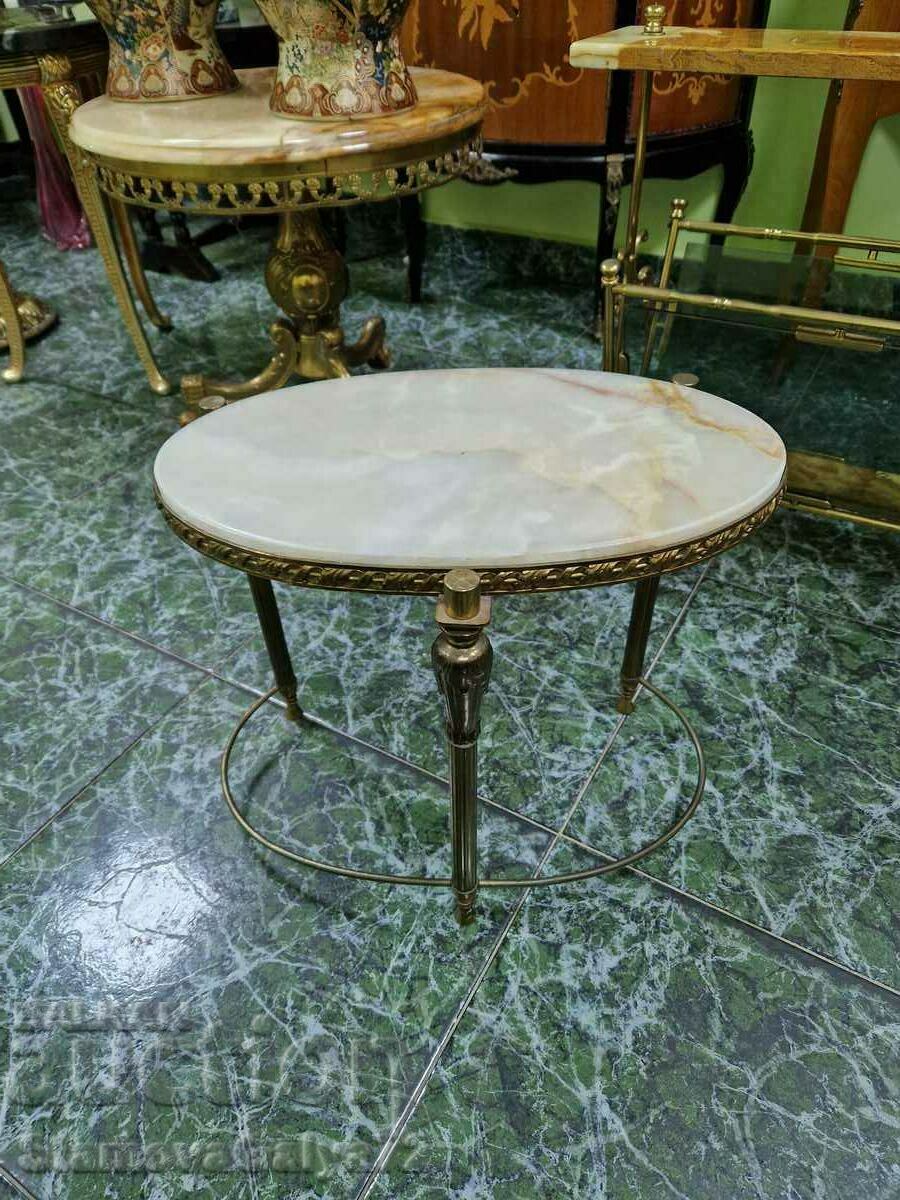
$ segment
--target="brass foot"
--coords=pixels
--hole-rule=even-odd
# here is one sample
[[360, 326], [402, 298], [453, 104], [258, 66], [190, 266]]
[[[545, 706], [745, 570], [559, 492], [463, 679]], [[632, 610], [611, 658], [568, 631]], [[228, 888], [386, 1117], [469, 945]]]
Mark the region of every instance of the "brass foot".
[[[296, 369], [298, 352], [297, 338], [292, 324], [285, 320], [278, 320], [269, 328], [269, 335], [276, 348], [276, 352], [262, 371], [247, 381], [239, 382], [230, 382], [198, 374], [185, 375], [181, 381], [181, 391], [183, 399], [190, 406], [191, 414], [186, 414], [188, 421], [217, 405], [204, 406], [204, 401], [211, 396], [221, 397], [227, 403], [284, 386]], [[182, 424], [188, 422], [182, 417]]]
[[9, 364], [0, 374], [5, 381], [11, 383], [20, 381], [24, 372], [24, 344], [38, 337], [56, 322], [58, 316], [54, 310], [35, 297], [16, 292], [11, 287], [2, 264], [0, 264], [0, 350], [9, 350], [10, 359]]

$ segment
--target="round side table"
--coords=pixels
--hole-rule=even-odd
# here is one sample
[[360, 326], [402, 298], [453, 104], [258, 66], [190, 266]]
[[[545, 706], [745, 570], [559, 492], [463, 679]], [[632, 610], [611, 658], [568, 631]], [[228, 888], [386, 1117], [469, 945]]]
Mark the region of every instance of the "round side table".
[[283, 385], [294, 375], [316, 380], [346, 376], [357, 364], [388, 365], [383, 319], [372, 318], [354, 344], [345, 344], [339, 309], [348, 289], [347, 265], [324, 231], [319, 209], [407, 196], [447, 182], [471, 168], [479, 153], [484, 94], [480, 83], [445, 71], [425, 69], [414, 72], [420, 102], [410, 110], [385, 117], [323, 121], [293, 121], [273, 114], [269, 108], [273, 67], [238, 72], [241, 89], [216, 98], [151, 105], [123, 105], [103, 96], [73, 110], [69, 134], [100, 189], [113, 200], [152, 208], [218, 215], [280, 214], [279, 230], [266, 267], [266, 287], [286, 316], [269, 330], [277, 350], [265, 368], [254, 378], [238, 383], [193, 374], [181, 380], [184, 398], [196, 408], [210, 394], [233, 400]]
[[[477, 888], [546, 885], [605, 875], [641, 859], [673, 837], [694, 813], [704, 788], [705, 770], [699, 739], [678, 707], [641, 676], [660, 576], [705, 561], [744, 540], [772, 515], [783, 494], [787, 452], [777, 434], [756, 416], [724, 400], [691, 389], [638, 378], [589, 372], [496, 369], [404, 373], [289, 389], [231, 405], [178, 432], [159, 451], [155, 466], [156, 500], [173, 531], [198, 552], [247, 573], [277, 685], [246, 711], [227, 744], [221, 768], [225, 796], [234, 817], [263, 846], [307, 867], [373, 882], [452, 887], [461, 922], [473, 919]], [[385, 875], [312, 860], [296, 848], [277, 844], [251, 825], [231, 792], [229, 765], [240, 730], [280, 690], [290, 718], [302, 722], [296, 681], [270, 581], [305, 587], [439, 596], [433, 666], [443, 700], [449, 749], [451, 873], [447, 878]], [[682, 815], [647, 846], [595, 869], [533, 879], [484, 879], [479, 876], [477, 845], [477, 747], [482, 700], [490, 679], [492, 652], [487, 633], [493, 596], [629, 583], [637, 582], [621, 677], [619, 711], [628, 713], [643, 686], [681, 719], [699, 756], [697, 786]]]

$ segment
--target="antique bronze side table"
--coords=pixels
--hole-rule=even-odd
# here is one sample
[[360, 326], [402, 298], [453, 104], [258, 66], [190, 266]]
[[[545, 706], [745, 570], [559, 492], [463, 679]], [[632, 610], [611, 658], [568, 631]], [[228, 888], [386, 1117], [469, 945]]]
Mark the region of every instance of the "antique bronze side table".
[[406, 196], [447, 182], [469, 169], [479, 152], [484, 100], [481, 84], [450, 72], [423, 69], [414, 73], [420, 102], [412, 109], [385, 117], [323, 121], [287, 120], [269, 110], [273, 67], [240, 71], [241, 89], [210, 99], [151, 105], [122, 105], [103, 96], [72, 110], [69, 132], [84, 171], [95, 187], [117, 202], [160, 209], [233, 217], [271, 213], [280, 214], [279, 230], [265, 270], [269, 293], [287, 316], [269, 330], [277, 351], [262, 371], [249, 381], [230, 382], [195, 374], [182, 379], [182, 394], [195, 409], [211, 394], [231, 400], [283, 385], [295, 374], [317, 380], [347, 375], [356, 364], [388, 365], [383, 320], [372, 318], [355, 344], [345, 344], [339, 309], [349, 287], [346, 263], [325, 234], [319, 209]]
[[[246, 711], [228, 742], [222, 762], [222, 785], [230, 810], [245, 831], [268, 849], [306, 867], [366, 881], [452, 888], [460, 921], [472, 920], [478, 887], [518, 887], [577, 881], [612, 872], [645, 857], [673, 837], [694, 813], [704, 788], [705, 772], [699, 739], [677, 706], [641, 676], [660, 576], [704, 561], [741, 542], [772, 515], [783, 493], [786, 454], [779, 436], [758, 417], [721, 399], [672, 384], [593, 372], [489, 369], [403, 373], [325, 382], [242, 400], [181, 429], [159, 451], [154, 471], [157, 502], [173, 531], [198, 552], [247, 573], [277, 684]], [[277, 844], [251, 825], [232, 793], [228, 769], [240, 730], [279, 691], [291, 718], [302, 723], [295, 679], [271, 580], [302, 587], [439, 596], [432, 661], [444, 705], [449, 750], [451, 873], [447, 878], [384, 874], [313, 860], [294, 848]], [[481, 879], [477, 851], [477, 749], [481, 703], [491, 675], [492, 650], [486, 634], [493, 596], [629, 583], [637, 584], [621, 679], [620, 712], [629, 713], [639, 689], [645, 688], [680, 718], [698, 754], [698, 779], [692, 798], [677, 820], [641, 849], [593, 869], [534, 879]]]

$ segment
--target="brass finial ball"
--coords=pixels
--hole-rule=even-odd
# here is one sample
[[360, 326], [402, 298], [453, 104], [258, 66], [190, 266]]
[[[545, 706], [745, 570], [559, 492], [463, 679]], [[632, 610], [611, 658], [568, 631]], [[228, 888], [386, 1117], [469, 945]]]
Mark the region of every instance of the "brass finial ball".
[[666, 5], [657, 3], [647, 5], [645, 11], [645, 26], [644, 31], [647, 36], [656, 36], [665, 33], [664, 24], [666, 17]]

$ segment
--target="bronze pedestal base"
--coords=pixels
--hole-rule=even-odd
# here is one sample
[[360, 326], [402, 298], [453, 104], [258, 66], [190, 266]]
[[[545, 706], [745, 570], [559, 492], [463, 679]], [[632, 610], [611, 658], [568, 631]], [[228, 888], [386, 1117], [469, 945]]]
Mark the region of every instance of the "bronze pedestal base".
[[182, 395], [192, 410], [183, 419], [190, 420], [203, 411], [252, 395], [282, 387], [295, 375], [311, 381], [350, 376], [352, 368], [365, 364], [384, 369], [391, 364], [386, 346], [384, 321], [378, 316], [367, 321], [357, 342], [346, 344], [340, 321], [340, 307], [350, 288], [346, 262], [326, 233], [318, 210], [311, 208], [281, 214], [279, 230], [268, 259], [265, 276], [269, 295], [288, 317], [274, 323], [269, 332], [276, 349], [268, 364], [254, 378], [234, 383], [202, 374], [185, 375], [181, 382]]

